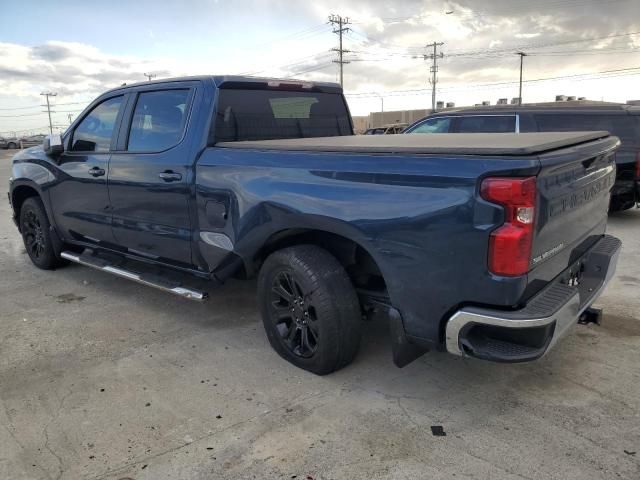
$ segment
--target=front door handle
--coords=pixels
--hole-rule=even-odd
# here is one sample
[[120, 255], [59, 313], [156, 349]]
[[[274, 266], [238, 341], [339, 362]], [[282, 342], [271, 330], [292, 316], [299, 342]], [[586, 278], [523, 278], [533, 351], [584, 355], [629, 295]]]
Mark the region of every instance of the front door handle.
[[180, 181], [182, 178], [182, 174], [178, 173], [168, 170], [159, 174], [159, 178], [160, 178], [166, 182], [171, 182]]
[[93, 167], [87, 172], [94, 177], [104, 176], [105, 174], [105, 170], [101, 168], [97, 167]]

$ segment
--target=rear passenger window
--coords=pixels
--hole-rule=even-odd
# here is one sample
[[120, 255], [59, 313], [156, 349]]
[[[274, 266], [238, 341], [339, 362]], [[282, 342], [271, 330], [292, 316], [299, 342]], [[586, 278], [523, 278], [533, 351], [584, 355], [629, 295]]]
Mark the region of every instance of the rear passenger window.
[[71, 151], [98, 152], [105, 152], [109, 151], [115, 123], [123, 99], [122, 95], [107, 100], [101, 103], [92, 110], [80, 123], [74, 131], [72, 140]]
[[585, 112], [585, 114], [536, 114], [536, 120], [539, 131], [543, 132], [566, 131], [606, 131], [621, 138], [625, 142], [638, 143], [637, 137], [640, 136], [634, 117], [626, 114], [620, 115], [600, 115], [589, 112]]
[[458, 117], [457, 122], [456, 132], [461, 133], [515, 133], [515, 116], [500, 116], [496, 115], [492, 116], [483, 116], [480, 115], [476, 116]]
[[189, 90], [170, 90], [140, 93], [135, 108], [128, 141], [128, 151], [137, 152], [153, 152], [162, 151], [177, 145], [182, 137], [187, 115], [187, 103], [189, 95]]

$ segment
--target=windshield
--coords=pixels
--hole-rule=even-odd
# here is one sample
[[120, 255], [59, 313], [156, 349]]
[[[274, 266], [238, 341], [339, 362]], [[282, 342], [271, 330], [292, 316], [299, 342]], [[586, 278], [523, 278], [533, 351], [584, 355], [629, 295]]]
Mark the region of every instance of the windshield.
[[260, 90], [220, 89], [215, 126], [215, 140], [219, 142], [226, 141], [235, 141], [304, 138], [352, 135], [351, 119], [341, 94], [312, 92]]

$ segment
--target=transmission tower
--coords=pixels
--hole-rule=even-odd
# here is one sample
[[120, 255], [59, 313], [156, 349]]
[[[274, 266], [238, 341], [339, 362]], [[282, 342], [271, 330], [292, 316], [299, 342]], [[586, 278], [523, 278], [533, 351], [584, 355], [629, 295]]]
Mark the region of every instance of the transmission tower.
[[339, 15], [329, 15], [329, 22], [333, 27], [333, 33], [337, 34], [339, 38], [339, 47], [331, 50], [338, 53], [338, 59], [332, 62], [340, 65], [340, 85], [343, 86], [343, 66], [351, 62], [344, 60], [344, 54], [351, 51], [343, 48], [343, 34], [351, 30], [345, 26], [351, 24], [350, 20]]
[[48, 92], [44, 92], [39, 95], [47, 97], [46, 98], [46, 105], [42, 105], [42, 106], [47, 108], [46, 113], [48, 113], [49, 124], [50, 132], [51, 136], [53, 134], [53, 130], [51, 114], [51, 107], [49, 99], [49, 97], [53, 97], [57, 96], [57, 93]]
[[438, 59], [444, 58], [444, 54], [442, 52], [438, 53], [438, 48], [445, 44], [441, 42], [435, 42], [431, 44], [425, 46], [428, 52], [432, 49], [432, 53], [427, 53], [423, 56], [424, 60], [432, 60], [432, 64], [430, 68], [431, 77], [430, 79], [430, 83], [432, 87], [432, 111], [436, 111], [436, 91], [438, 67]]

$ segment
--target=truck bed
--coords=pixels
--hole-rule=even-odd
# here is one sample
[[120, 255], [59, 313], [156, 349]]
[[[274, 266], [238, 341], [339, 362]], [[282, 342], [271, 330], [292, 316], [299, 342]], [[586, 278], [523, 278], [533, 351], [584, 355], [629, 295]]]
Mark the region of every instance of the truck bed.
[[216, 143], [215, 147], [238, 149], [333, 152], [374, 153], [437, 154], [487, 156], [527, 156], [539, 154], [549, 151], [577, 145], [609, 136], [609, 132], [601, 131], [591, 132], [527, 133], [518, 134], [512, 133], [452, 134], [397, 135], [366, 135], [273, 140], [227, 142]]

